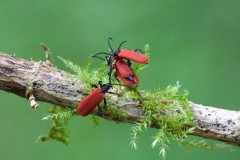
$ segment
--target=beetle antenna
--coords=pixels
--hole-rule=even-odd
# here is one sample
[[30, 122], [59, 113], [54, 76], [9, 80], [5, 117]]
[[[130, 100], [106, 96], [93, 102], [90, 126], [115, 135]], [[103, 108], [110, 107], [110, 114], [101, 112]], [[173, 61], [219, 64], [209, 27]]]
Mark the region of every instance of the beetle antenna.
[[105, 55], [111, 55], [111, 54], [104, 52], [100, 52], [96, 54], [91, 57], [97, 56], [102, 54]]
[[118, 50], [120, 50], [121, 46], [128, 41], [124, 41], [119, 45]]
[[92, 56], [91, 57], [100, 59], [101, 60], [105, 61], [105, 59], [96, 55]]
[[112, 53], [114, 52], [110, 43], [110, 39], [112, 42], [113, 40], [110, 36], [108, 39], [108, 44], [110, 49]]

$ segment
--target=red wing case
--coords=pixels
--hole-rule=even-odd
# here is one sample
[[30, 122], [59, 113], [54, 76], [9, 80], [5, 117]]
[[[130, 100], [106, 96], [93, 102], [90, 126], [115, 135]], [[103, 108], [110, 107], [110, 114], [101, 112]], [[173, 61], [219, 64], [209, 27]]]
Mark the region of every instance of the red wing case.
[[134, 84], [138, 84], [139, 82], [139, 80], [137, 76], [133, 73], [132, 80], [134, 83]]
[[97, 88], [93, 91], [86, 97], [80, 102], [77, 108], [77, 109], [81, 116], [86, 116], [92, 112], [95, 107], [97, 107], [100, 102], [105, 98], [105, 94], [103, 93], [101, 93], [101, 89], [99, 88]]
[[120, 60], [117, 60], [115, 64], [116, 66], [116, 70], [118, 70], [120, 74], [124, 77], [128, 77], [134, 74], [130, 66], [123, 60], [119, 59]]
[[139, 81], [138, 82], [138, 78], [133, 72], [133, 75], [126, 77], [122, 76], [120, 72], [117, 70], [116, 69], [115, 75], [120, 78], [122, 82], [126, 85], [130, 87], [133, 86], [133, 85], [138, 83]]
[[145, 64], [148, 63], [149, 59], [148, 57], [142, 54], [138, 53], [134, 51], [123, 49], [121, 49], [118, 55], [118, 57], [125, 59], [134, 61], [141, 64]]

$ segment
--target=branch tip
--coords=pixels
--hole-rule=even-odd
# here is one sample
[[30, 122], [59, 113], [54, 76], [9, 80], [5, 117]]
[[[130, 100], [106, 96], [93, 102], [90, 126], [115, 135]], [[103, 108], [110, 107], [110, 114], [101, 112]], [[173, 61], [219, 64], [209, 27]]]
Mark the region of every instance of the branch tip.
[[41, 42], [41, 46], [45, 52], [46, 62], [47, 65], [52, 66], [53, 66], [51, 54], [51, 52], [49, 46], [48, 48], [46, 44], [42, 43]]
[[32, 87], [28, 87], [26, 91], [26, 96], [29, 102], [32, 109], [38, 109], [39, 105], [36, 101], [35, 97], [33, 93], [33, 88]]

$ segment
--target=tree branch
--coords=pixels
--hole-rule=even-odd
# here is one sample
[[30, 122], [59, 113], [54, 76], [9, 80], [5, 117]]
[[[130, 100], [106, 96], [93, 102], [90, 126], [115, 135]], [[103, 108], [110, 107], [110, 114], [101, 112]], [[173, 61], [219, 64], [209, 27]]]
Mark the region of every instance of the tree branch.
[[[82, 100], [83, 96], [82, 91], [84, 91], [85, 85], [83, 82], [69, 80], [72, 75], [71, 74], [53, 67], [45, 62], [41, 62], [29, 61], [2, 53], [0, 53], [0, 89], [9, 92], [13, 93], [29, 100], [31, 107], [35, 108], [39, 105], [34, 100], [46, 102], [68, 108], [75, 109], [78, 103]], [[236, 146], [240, 146], [240, 112], [221, 109], [200, 105], [189, 101], [189, 104], [192, 109], [196, 121], [193, 127], [196, 127], [195, 131], [193, 135], [221, 141], [232, 144]], [[137, 102], [130, 99], [126, 99], [123, 101], [111, 97], [109, 101], [128, 116], [127, 118], [115, 117], [106, 111], [100, 112], [94, 111], [94, 114], [104, 118], [118, 122], [129, 123], [134, 123], [138, 122], [144, 113], [140, 104]], [[158, 125], [153, 125], [152, 128], [158, 128]]]

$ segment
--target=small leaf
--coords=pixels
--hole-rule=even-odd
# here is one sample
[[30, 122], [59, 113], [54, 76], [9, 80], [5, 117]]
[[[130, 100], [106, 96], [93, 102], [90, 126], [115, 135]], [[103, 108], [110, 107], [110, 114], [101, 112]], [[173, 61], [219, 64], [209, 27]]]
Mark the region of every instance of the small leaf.
[[164, 148], [162, 148], [159, 153], [159, 155], [163, 157], [164, 160], [166, 156], [166, 149]]

